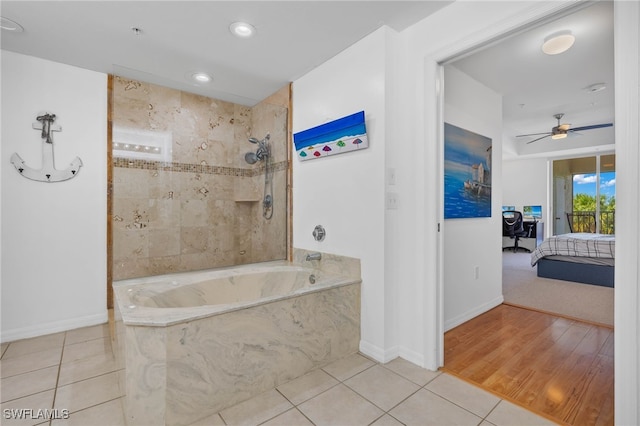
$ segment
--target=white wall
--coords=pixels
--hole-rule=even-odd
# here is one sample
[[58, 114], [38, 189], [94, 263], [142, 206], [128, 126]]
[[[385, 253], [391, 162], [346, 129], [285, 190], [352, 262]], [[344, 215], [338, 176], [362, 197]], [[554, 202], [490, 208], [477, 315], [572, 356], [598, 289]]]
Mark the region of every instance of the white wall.
[[[399, 355], [419, 365], [434, 369], [441, 365], [440, 352], [442, 335], [438, 318], [447, 302], [446, 311], [464, 313], [483, 310], [496, 301], [495, 290], [500, 281], [499, 274], [489, 298], [471, 307], [469, 299], [442, 298], [440, 262], [452, 262], [440, 256], [441, 189], [439, 185], [441, 158], [438, 97], [440, 85], [437, 62], [453, 46], [460, 50], [475, 43], [470, 35], [492, 36], [516, 27], [514, 17], [519, 17], [520, 23], [538, 18], [530, 9], [539, 7], [530, 3], [455, 3], [398, 35], [388, 28], [380, 29], [293, 83], [293, 107], [294, 133], [364, 108], [371, 141], [369, 150], [293, 164], [294, 247], [326, 251], [362, 258], [363, 281], [362, 351], [378, 360], [384, 361]], [[496, 246], [489, 258], [475, 257], [490, 281], [493, 271], [501, 271], [500, 228], [493, 224], [495, 239], [488, 243]], [[313, 241], [311, 231], [318, 222], [327, 228], [328, 238], [320, 244]], [[398, 193], [398, 210], [384, 210], [385, 191]], [[388, 168], [395, 169], [396, 185], [385, 184], [385, 174]], [[496, 205], [500, 208], [501, 183], [496, 182]], [[499, 141], [502, 135], [491, 130], [493, 140]]]
[[[359, 111], [364, 109], [369, 147], [363, 150], [301, 162], [296, 159], [293, 163], [293, 247], [315, 250], [360, 258], [362, 274], [362, 306], [361, 347], [364, 352], [379, 359], [385, 349], [384, 334], [386, 317], [384, 293], [385, 261], [385, 212], [384, 208], [385, 130], [385, 103], [386, 29], [383, 28], [362, 40], [294, 82], [293, 87], [293, 133], [298, 132]], [[311, 234], [317, 224], [323, 225], [327, 233], [324, 241], [316, 243]]]
[[[1, 204], [2, 208], [1, 311], [1, 341], [8, 341], [106, 322], [106, 193], [107, 75], [2, 50], [2, 83]], [[53, 183], [31, 181], [21, 176], [9, 162], [10, 156], [16, 151], [30, 167], [41, 168], [42, 144], [39, 131], [31, 128], [37, 116], [44, 112], [54, 113], [63, 131], [54, 133], [54, 152], [56, 169], [65, 169], [77, 155], [84, 163], [76, 177], [68, 181]]]
[[[438, 227], [443, 221], [441, 174], [442, 176], [442, 122], [444, 113], [439, 107], [443, 86], [438, 63], [503, 33], [513, 30], [525, 23], [534, 21], [561, 3], [497, 2], [455, 2], [404, 31], [401, 35], [403, 46], [402, 65], [394, 89], [403, 95], [398, 112], [403, 123], [396, 137], [412, 157], [401, 165], [402, 170], [409, 178], [402, 192], [407, 195], [411, 216], [397, 224], [406, 236], [412, 230], [413, 236], [406, 243], [401, 256], [402, 262], [398, 306], [398, 338], [400, 345], [415, 355], [411, 361], [428, 368], [436, 370], [443, 362], [444, 303], [449, 304], [448, 311], [456, 310], [455, 301], [446, 301], [444, 297], [444, 264], [447, 260], [444, 253], [443, 232], [438, 232]], [[483, 265], [500, 271], [501, 263]]]
[[[502, 303], [502, 279], [501, 262], [502, 218], [501, 214], [502, 196], [502, 163], [501, 159], [502, 97], [452, 66], [446, 66], [445, 71], [444, 121], [453, 125], [492, 139], [492, 156], [491, 173], [492, 179], [491, 218], [448, 219], [444, 221], [444, 329], [448, 330]], [[476, 279], [476, 267], [479, 273]]]
[[549, 230], [552, 225], [551, 219], [547, 211], [548, 203], [547, 195], [549, 187], [548, 178], [548, 159], [544, 158], [532, 158], [534, 159], [514, 160], [505, 161], [502, 163], [503, 169], [502, 173], [503, 179], [502, 205], [514, 205], [517, 210], [522, 211], [524, 205], [541, 205], [542, 209], [545, 232]]

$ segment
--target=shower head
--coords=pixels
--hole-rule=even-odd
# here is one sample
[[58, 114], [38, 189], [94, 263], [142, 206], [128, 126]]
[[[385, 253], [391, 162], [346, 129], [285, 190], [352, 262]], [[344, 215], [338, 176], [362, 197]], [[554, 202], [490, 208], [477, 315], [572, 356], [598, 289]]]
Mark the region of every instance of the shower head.
[[245, 161], [250, 164], [255, 164], [259, 159], [256, 153], [250, 152], [249, 152], [245, 154]]
[[270, 135], [271, 134], [267, 133], [263, 140], [258, 140], [257, 138], [253, 137], [249, 137], [248, 140], [251, 143], [256, 144], [265, 143], [270, 139]]

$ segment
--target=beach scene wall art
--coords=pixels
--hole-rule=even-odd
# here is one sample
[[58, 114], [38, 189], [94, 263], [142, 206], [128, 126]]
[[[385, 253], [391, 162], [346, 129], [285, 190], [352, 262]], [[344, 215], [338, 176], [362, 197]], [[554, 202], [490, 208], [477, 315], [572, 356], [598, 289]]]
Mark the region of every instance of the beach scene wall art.
[[444, 137], [444, 219], [491, 217], [491, 173], [492, 139], [450, 124], [445, 122]]
[[297, 157], [302, 161], [320, 158], [367, 148], [368, 144], [364, 115], [364, 110], [353, 114], [294, 134], [294, 143]]

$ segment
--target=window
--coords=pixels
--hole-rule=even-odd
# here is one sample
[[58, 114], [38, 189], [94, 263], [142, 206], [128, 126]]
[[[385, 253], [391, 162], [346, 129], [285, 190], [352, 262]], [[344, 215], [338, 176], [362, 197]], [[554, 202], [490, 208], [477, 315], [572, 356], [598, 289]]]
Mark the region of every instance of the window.
[[556, 221], [554, 225], [554, 234], [570, 232], [596, 232], [608, 234], [615, 234], [615, 184], [616, 180], [615, 167], [615, 155], [603, 155], [601, 156], [580, 158], [554, 161], [553, 165], [554, 175], [554, 209]]

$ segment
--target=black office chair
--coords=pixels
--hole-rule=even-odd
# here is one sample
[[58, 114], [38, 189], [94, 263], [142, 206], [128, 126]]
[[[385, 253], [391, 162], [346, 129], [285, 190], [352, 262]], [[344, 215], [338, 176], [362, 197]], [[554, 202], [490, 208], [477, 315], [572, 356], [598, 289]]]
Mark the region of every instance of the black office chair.
[[[514, 241], [513, 251], [516, 252], [521, 248], [529, 253], [531, 251], [525, 247], [519, 247], [518, 242], [521, 237], [526, 237], [528, 233], [524, 228], [523, 223], [523, 217], [521, 212], [517, 211], [502, 211], [503, 221], [503, 236], [508, 236], [516, 241]], [[510, 247], [504, 247], [503, 250], [507, 248], [512, 248]]]

